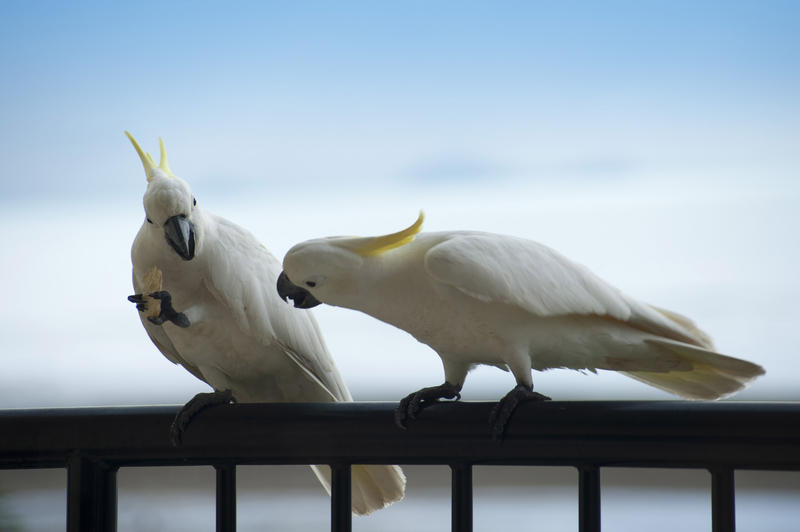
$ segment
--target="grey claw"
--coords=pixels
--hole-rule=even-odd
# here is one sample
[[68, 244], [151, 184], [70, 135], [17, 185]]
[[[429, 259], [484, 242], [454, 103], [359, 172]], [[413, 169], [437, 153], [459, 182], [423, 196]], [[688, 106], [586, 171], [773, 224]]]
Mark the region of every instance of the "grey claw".
[[187, 316], [183, 313], [178, 313], [172, 317], [171, 321], [176, 325], [182, 328], [187, 328], [191, 325], [190, 321]]
[[178, 413], [171, 424], [170, 431], [170, 440], [173, 446], [178, 447], [182, 444], [183, 435], [194, 418], [202, 411], [216, 406], [236, 402], [230, 389], [222, 391], [216, 391], [208, 393], [199, 393], [188, 402], [184, 406]]
[[[147, 319], [155, 325], [161, 325], [167, 321], [174, 323], [177, 327], [187, 328], [192, 324], [184, 313], [178, 312], [172, 307], [172, 296], [168, 291], [162, 290], [146, 294], [150, 297], [161, 301], [161, 313], [156, 317], [148, 317]], [[145, 306], [138, 310], [142, 311], [147, 309], [146, 303], [141, 303]], [[137, 296], [141, 296], [139, 293]]]
[[442, 398], [459, 400], [461, 396], [459, 391], [455, 386], [445, 381], [442, 385], [421, 389], [405, 397], [399, 404], [395, 412], [395, 424], [403, 430], [407, 429], [407, 420], [416, 420], [423, 409], [437, 402]]
[[523, 385], [517, 385], [496, 404], [491, 413], [489, 418], [491, 437], [497, 441], [503, 441], [506, 429], [514, 411], [520, 403], [534, 401], [546, 401], [551, 399]]

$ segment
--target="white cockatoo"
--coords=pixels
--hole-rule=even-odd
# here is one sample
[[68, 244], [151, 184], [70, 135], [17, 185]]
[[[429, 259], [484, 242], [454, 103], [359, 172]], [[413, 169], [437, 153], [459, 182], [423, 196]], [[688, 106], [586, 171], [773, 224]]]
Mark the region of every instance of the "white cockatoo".
[[533, 391], [531, 369], [613, 370], [687, 399], [717, 399], [736, 392], [765, 371], [758, 365], [714, 352], [711, 340], [686, 317], [637, 301], [597, 277], [585, 267], [536, 242], [510, 236], [468, 231], [419, 233], [423, 220], [423, 214], [406, 230], [380, 237], [335, 237], [316, 239], [297, 244], [286, 254], [277, 290], [283, 299], [292, 298], [297, 307], [308, 308], [323, 303], [358, 310], [404, 330], [436, 351], [443, 362], [445, 382], [441, 385], [422, 389], [402, 399], [395, 420], [402, 427], [423, 408], [441, 398], [458, 398], [468, 371], [480, 363], [511, 371], [518, 385], [497, 404], [490, 421], [493, 436], [501, 438], [509, 417], [520, 401], [549, 399]]
[[[160, 139], [161, 157], [159, 166], [142, 150], [134, 138], [126, 132], [143, 163], [147, 179], [147, 189], [144, 195], [145, 219], [132, 246], [133, 283], [136, 294], [130, 298], [139, 307], [142, 324], [153, 342], [167, 359], [183, 366], [192, 374], [214, 388], [214, 393], [200, 394], [186, 405], [173, 426], [173, 440], [177, 443], [189, 419], [201, 409], [214, 404], [236, 402], [347, 402], [352, 398], [327, 349], [316, 321], [310, 313], [291, 308], [278, 298], [274, 287], [281, 270], [279, 263], [248, 231], [203, 209], [197, 204], [187, 183], [173, 174], [169, 167], [163, 143]], [[352, 508], [356, 514], [367, 514], [403, 498], [406, 479], [399, 467], [390, 465], [354, 465], [352, 469]], [[331, 474], [329, 466], [311, 466], [329, 494]], [[152, 271], [160, 271], [162, 287], [148, 286]], [[161, 309], [151, 316], [147, 305], [159, 304]]]

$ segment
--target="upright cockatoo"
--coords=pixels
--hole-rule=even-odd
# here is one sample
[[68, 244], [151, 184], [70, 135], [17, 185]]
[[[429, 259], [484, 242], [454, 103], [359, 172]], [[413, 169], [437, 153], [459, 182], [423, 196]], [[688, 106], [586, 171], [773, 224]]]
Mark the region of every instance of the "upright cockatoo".
[[[153, 342], [167, 359], [183, 366], [192, 374], [213, 387], [215, 393], [199, 394], [186, 405], [173, 426], [173, 439], [178, 441], [190, 417], [208, 405], [230, 402], [336, 402], [353, 401], [328, 351], [314, 317], [307, 312], [293, 309], [278, 298], [274, 288], [281, 269], [277, 260], [246, 230], [201, 208], [195, 200], [188, 184], [171, 173], [162, 141], [160, 165], [156, 166], [151, 156], [143, 151], [133, 137], [126, 132], [142, 160], [147, 178], [147, 189], [144, 195], [145, 219], [132, 246], [133, 282], [136, 295], [129, 298], [137, 304], [144, 327]], [[387, 465], [357, 465], [352, 468], [352, 503], [355, 514], [367, 514], [403, 498], [406, 479], [399, 467]], [[330, 467], [311, 466], [326, 489], [330, 493]], [[162, 286], [153, 286], [154, 272], [160, 273]], [[161, 305], [150, 316], [154, 302]]]
[[765, 371], [758, 365], [714, 352], [711, 340], [686, 317], [637, 301], [597, 277], [592, 272], [542, 244], [520, 238], [479, 232], [459, 231], [419, 233], [424, 218], [422, 212], [416, 222], [404, 231], [377, 237], [334, 237], [310, 240], [296, 245], [286, 254], [277, 287], [280, 297], [293, 299], [296, 307], [309, 308], [321, 302], [361, 311], [404, 330], [439, 353], [443, 364], [445, 381], [442, 385], [421, 389], [402, 400], [395, 418], [401, 428], [425, 406], [441, 398], [458, 398], [468, 371], [478, 364], [493, 365], [512, 372], [518, 385], [497, 404], [490, 421], [493, 436], [501, 438], [507, 421], [519, 401], [549, 399], [533, 391], [531, 369], [568, 368], [578, 370], [612, 370], [687, 399], [716, 399], [734, 393]]

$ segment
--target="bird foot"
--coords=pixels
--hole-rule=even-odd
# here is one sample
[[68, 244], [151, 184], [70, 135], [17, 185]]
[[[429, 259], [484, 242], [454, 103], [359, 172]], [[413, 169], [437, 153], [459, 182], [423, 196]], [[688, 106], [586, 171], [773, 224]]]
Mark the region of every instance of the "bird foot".
[[[165, 322], [169, 321], [182, 328], [186, 328], [191, 325], [190, 321], [184, 313], [178, 312], [172, 307], [172, 295], [167, 291], [163, 290], [147, 294], [149, 297], [160, 300], [161, 307], [161, 311], [159, 315], [155, 317], [147, 317], [148, 321], [156, 325], [161, 325]], [[147, 311], [147, 302], [143, 294], [136, 294], [128, 296], [128, 300], [136, 304], [136, 308], [141, 312]]]
[[177, 414], [170, 428], [170, 439], [173, 446], [178, 447], [182, 444], [182, 438], [184, 433], [193, 419], [202, 411], [220, 405], [236, 402], [230, 389], [222, 391], [217, 391], [205, 393], [199, 393], [192, 398]]
[[459, 392], [461, 387], [445, 382], [438, 386], [423, 388], [418, 391], [413, 393], [402, 399], [398, 407], [395, 412], [395, 424], [402, 429], [407, 429], [407, 420], [415, 420], [422, 409], [435, 403], [442, 398], [459, 400], [461, 396]]
[[504, 437], [507, 425], [513, 413], [520, 403], [534, 401], [546, 401], [551, 399], [523, 385], [517, 385], [497, 403], [490, 415], [489, 422], [491, 429], [491, 433], [493, 440], [502, 441]]

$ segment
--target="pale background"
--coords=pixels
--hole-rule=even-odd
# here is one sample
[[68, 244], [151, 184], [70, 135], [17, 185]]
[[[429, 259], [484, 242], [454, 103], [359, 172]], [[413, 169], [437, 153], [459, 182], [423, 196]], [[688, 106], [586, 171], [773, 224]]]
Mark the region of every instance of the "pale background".
[[[164, 359], [149, 342], [127, 297], [131, 292], [129, 248], [144, 215], [140, 201], [146, 185], [140, 162], [122, 132], [129, 129], [149, 152], [157, 152], [157, 136], [165, 138], [173, 171], [190, 182], [201, 205], [248, 228], [279, 258], [296, 241], [333, 234], [377, 235], [405, 227], [425, 208], [427, 230], [476, 229], [528, 237], [554, 247], [639, 299], [689, 315], [711, 334], [721, 352], [759, 362], [768, 372], [736, 399], [799, 400], [796, 329], [799, 325], [800, 201], [800, 4], [793, 2], [416, 2], [394, 3], [144, 2], [120, 3], [0, 2], [0, 254], [0, 285], [5, 303], [0, 309], [0, 408], [129, 404], [182, 403], [207, 386]], [[443, 380], [438, 356], [406, 334], [351, 311], [321, 307], [316, 313], [337, 363], [356, 399], [395, 401], [411, 391]], [[533, 376], [538, 390], [557, 399], [668, 399], [669, 395], [618, 375], [554, 371]], [[463, 392], [466, 400], [497, 399], [514, 385], [509, 375], [487, 367], [472, 373]], [[24, 502], [3, 505], [12, 515], [36, 504], [35, 488], [3, 472], [0, 487]], [[791, 498], [800, 499], [797, 477], [790, 477]]]

